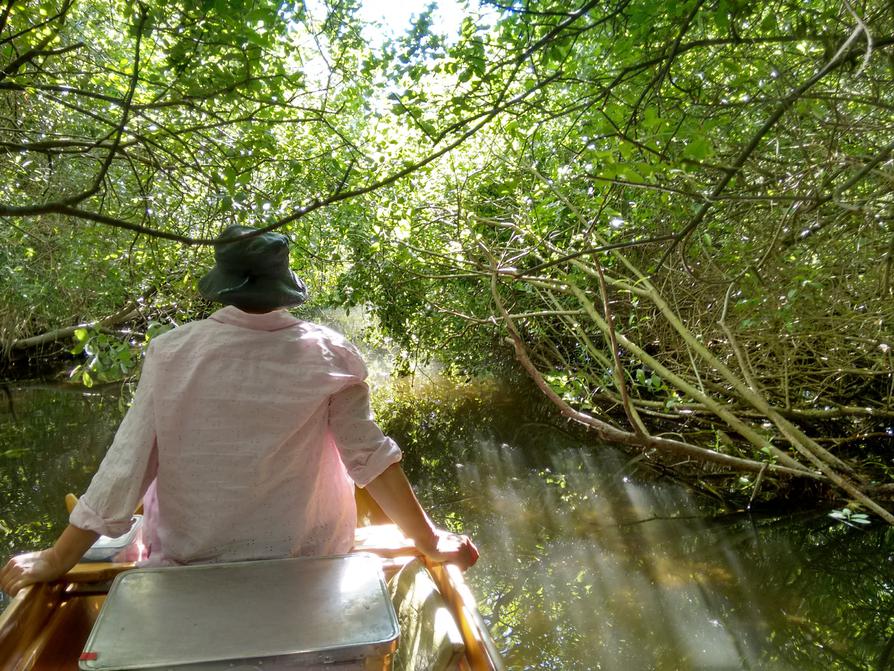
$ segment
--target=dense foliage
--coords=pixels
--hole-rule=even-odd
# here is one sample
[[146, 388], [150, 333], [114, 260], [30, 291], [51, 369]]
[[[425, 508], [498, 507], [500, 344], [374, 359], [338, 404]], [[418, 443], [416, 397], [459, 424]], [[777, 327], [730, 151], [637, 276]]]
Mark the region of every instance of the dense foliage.
[[[472, 371], [513, 354], [560, 410], [608, 439], [680, 460], [748, 473], [745, 484], [756, 496], [804, 480], [835, 484], [852, 501], [894, 522], [878, 501], [892, 494], [890, 455], [894, 417], [892, 168], [894, 11], [888, 2], [696, 0], [674, 3], [535, 0], [470, 6], [458, 35], [442, 34], [430, 7], [399, 40], [370, 44], [354, 2], [267, 3], [260, 1], [90, 2], [86, 0], [8, 0], [0, 13], [0, 148], [0, 249], [5, 289], [0, 296], [0, 336], [10, 354], [57, 340], [89, 354], [77, 373], [86, 384], [132, 371], [150, 319], [161, 325], [207, 312], [192, 290], [208, 259], [207, 242], [233, 221], [280, 228], [293, 236], [295, 265], [316, 291], [317, 303], [369, 307], [409, 362], [436, 354], [455, 370]], [[103, 332], [118, 322], [137, 328], [115, 337]]]

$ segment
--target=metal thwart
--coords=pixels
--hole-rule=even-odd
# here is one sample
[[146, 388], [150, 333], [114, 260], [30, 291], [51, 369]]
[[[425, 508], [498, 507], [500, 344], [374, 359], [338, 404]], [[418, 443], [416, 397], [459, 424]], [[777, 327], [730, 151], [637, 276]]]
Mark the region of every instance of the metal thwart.
[[94, 671], [146, 669], [258, 671], [305, 669], [389, 669], [399, 634], [396, 616], [387, 592], [379, 560], [372, 555], [349, 555], [130, 570], [116, 577], [81, 656], [80, 669]]

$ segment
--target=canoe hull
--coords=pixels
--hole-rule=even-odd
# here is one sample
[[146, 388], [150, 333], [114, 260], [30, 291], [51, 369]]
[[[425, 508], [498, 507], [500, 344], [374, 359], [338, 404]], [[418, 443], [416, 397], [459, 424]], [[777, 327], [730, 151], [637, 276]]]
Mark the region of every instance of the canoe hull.
[[[35, 585], [23, 589], [0, 616], [0, 668], [4, 671], [35, 671], [46, 669], [73, 671], [78, 669], [78, 660], [103, 603], [111, 581], [117, 574], [133, 568], [133, 564], [78, 564], [61, 582]], [[496, 671], [504, 668], [461, 571], [456, 566], [428, 564], [429, 569], [461, 632], [465, 646], [465, 654], [458, 668], [474, 671]], [[419, 554], [409, 540], [404, 537], [394, 524], [358, 527], [355, 550], [378, 555], [387, 579]]]

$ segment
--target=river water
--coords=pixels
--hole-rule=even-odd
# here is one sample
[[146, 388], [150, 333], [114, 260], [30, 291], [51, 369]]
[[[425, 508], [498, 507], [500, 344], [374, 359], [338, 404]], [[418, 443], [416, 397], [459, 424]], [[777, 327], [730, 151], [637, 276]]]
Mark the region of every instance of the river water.
[[[719, 512], [678, 484], [657, 476], [635, 458], [608, 447], [588, 443], [533, 396], [487, 378], [459, 383], [437, 379], [378, 387], [375, 405], [380, 421], [405, 449], [405, 467], [425, 504], [439, 523], [472, 534], [481, 550], [481, 561], [467, 575], [509, 669], [600, 670], [691, 670], [776, 669], [785, 670], [894, 669], [894, 531], [875, 521], [867, 528], [852, 527], [833, 520], [823, 511], [775, 517]], [[120, 419], [124, 408], [117, 387], [86, 393], [35, 386], [15, 391], [0, 412], [0, 550], [2, 554], [40, 547], [52, 540], [67, 520], [61, 495], [84, 490]]]

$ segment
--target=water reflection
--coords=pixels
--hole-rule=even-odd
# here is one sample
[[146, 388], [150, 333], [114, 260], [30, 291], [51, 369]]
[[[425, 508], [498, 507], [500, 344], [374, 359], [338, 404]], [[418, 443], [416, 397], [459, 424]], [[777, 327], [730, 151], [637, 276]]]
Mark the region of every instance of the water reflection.
[[[894, 531], [877, 524], [866, 530], [839, 525], [822, 513], [774, 518], [716, 513], [683, 487], [650, 473], [640, 460], [611, 449], [585, 444], [585, 436], [555, 417], [546, 403], [519, 387], [486, 379], [457, 383], [442, 380], [418, 385], [396, 384], [377, 390], [376, 405], [380, 420], [405, 449], [405, 466], [423, 501], [441, 523], [473, 533], [483, 557], [468, 577], [510, 669], [607, 670], [861, 669], [876, 671], [894, 668]], [[45, 546], [66, 523], [61, 494], [85, 488], [122, 414], [117, 394], [83, 395], [36, 389], [15, 394], [16, 418], [0, 413], [0, 553]]]
[[[488, 561], [474, 578], [510, 668], [529, 669], [876, 669], [892, 630], [891, 557], [894, 535], [882, 528], [864, 532], [834, 525], [824, 516], [802, 519], [796, 526], [771, 519], [760, 520], [737, 516], [708, 521], [684, 489], [669, 483], [626, 477], [627, 461], [621, 454], [603, 448], [597, 456], [575, 449], [533, 459], [524, 451], [505, 445], [480, 445], [481, 460], [462, 469], [461, 487], [480, 491], [480, 499], [460, 514], [480, 526], [484, 558], [508, 558], [508, 562]], [[862, 555], [867, 547], [874, 547], [875, 561], [888, 563], [840, 583], [834, 573]]]
[[[504, 445], [481, 445], [482, 460], [463, 469], [462, 487], [480, 487], [482, 499], [467, 515], [478, 513], [488, 545], [486, 556], [513, 557], [508, 564], [487, 563], [486, 576], [475, 577], [494, 590], [487, 600], [496, 634], [503, 641], [510, 668], [650, 669], [654, 668], [731, 669], [747, 668], [760, 657], [760, 645], [743, 633], [755, 614], [731, 612], [717, 595], [719, 587], [736, 581], [735, 569], [698, 549], [699, 539], [705, 539], [704, 529], [695, 516], [699, 511], [681, 489], [640, 482], [624, 475], [626, 460], [618, 453], [605, 450], [598, 455], [567, 450], [555, 455], [547, 466], [531, 463], [520, 450]], [[674, 516], [682, 518], [664, 523], [660, 518]]]
[[9, 403], [0, 412], [0, 555], [42, 547], [54, 539], [67, 519], [63, 497], [66, 492], [80, 493], [86, 488], [114, 433], [123, 413], [118, 385], [87, 392], [82, 389], [49, 384], [37, 384], [14, 390]]

